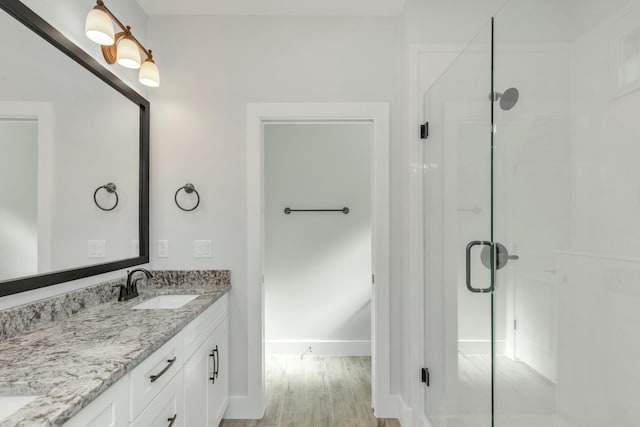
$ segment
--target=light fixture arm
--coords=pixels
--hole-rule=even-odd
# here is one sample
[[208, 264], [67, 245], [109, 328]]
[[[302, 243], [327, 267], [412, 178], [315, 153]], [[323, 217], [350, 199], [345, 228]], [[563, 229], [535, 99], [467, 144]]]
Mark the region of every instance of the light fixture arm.
[[131, 26], [125, 26], [107, 7], [102, 0], [96, 0], [97, 6], [94, 7], [102, 10], [109, 15], [110, 18], [119, 26], [123, 33], [137, 45], [144, 53], [148, 59], [152, 59], [151, 50], [147, 50], [135, 37], [131, 32]]
[[[124, 67], [132, 69], [139, 69], [138, 80], [141, 84], [151, 87], [158, 87], [160, 83], [160, 77], [158, 68], [153, 59], [152, 51], [145, 48], [136, 37], [132, 34], [130, 26], [125, 26], [105, 5], [103, 0], [96, 0], [96, 4], [88, 14], [85, 23], [85, 31], [89, 39], [100, 45], [103, 56], [107, 64], [118, 64]], [[114, 22], [121, 31], [114, 33]], [[147, 58], [142, 60], [141, 51]]]

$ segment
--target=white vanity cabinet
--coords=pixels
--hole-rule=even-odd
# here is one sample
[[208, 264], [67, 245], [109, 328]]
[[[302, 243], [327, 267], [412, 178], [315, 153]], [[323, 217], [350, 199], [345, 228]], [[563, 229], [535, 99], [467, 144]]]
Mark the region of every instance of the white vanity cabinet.
[[186, 425], [193, 427], [218, 426], [227, 407], [229, 382], [228, 377], [228, 321], [227, 302], [226, 295], [220, 305], [212, 307], [198, 318], [203, 321], [198, 324], [192, 322], [189, 329], [185, 328], [185, 343], [190, 335], [199, 338], [191, 340], [191, 345], [185, 352], [190, 355], [184, 367], [185, 389], [185, 409]]
[[180, 427], [218, 426], [227, 406], [229, 381], [228, 372], [228, 296], [225, 294], [177, 334], [139, 364], [129, 373], [112, 386], [66, 423], [65, 427]]
[[127, 374], [104, 392], [70, 420], [63, 425], [66, 427], [112, 427], [127, 426], [129, 419], [129, 375]]

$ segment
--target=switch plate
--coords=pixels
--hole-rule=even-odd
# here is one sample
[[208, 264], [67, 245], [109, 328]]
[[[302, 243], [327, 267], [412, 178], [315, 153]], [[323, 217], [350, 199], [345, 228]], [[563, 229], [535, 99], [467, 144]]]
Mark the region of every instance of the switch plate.
[[160, 258], [168, 258], [169, 256], [169, 244], [168, 240], [158, 240], [157, 245], [157, 257]]
[[138, 257], [139, 255], [139, 242], [137, 239], [133, 239], [132, 241], [131, 239], [131, 255], [134, 257]]
[[105, 240], [88, 240], [88, 258], [106, 258], [106, 244]]
[[211, 240], [194, 240], [194, 258], [212, 258], [212, 247]]

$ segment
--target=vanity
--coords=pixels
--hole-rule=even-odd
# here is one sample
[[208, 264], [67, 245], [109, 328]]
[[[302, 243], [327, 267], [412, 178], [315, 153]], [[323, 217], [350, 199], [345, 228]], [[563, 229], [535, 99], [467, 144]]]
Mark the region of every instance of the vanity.
[[[117, 290], [113, 289], [113, 300], [82, 310], [66, 319], [55, 321], [47, 327], [0, 341], [0, 399], [10, 396], [33, 397], [30, 402], [0, 421], [0, 426], [68, 426], [73, 427], [128, 426], [132, 427], [155, 426], [218, 426], [228, 403], [229, 383], [228, 292], [230, 284], [229, 271], [211, 272], [183, 272], [185, 279], [176, 279], [177, 273], [153, 273], [161, 277], [159, 282], [141, 290], [139, 297], [123, 302], [117, 301]], [[155, 308], [143, 308], [150, 301]], [[167, 300], [172, 308], [162, 308]], [[193, 280], [200, 273], [202, 278]]]

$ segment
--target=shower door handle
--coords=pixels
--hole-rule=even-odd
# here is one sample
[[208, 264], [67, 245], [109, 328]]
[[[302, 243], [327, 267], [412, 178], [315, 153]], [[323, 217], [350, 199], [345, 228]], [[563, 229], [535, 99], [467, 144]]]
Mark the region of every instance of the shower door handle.
[[494, 290], [495, 284], [494, 270], [492, 269], [491, 285], [487, 288], [477, 288], [472, 285], [471, 280], [471, 251], [474, 246], [488, 246], [490, 251], [493, 251], [494, 245], [489, 241], [471, 241], [466, 248], [466, 285], [468, 290], [474, 293], [489, 293]]

